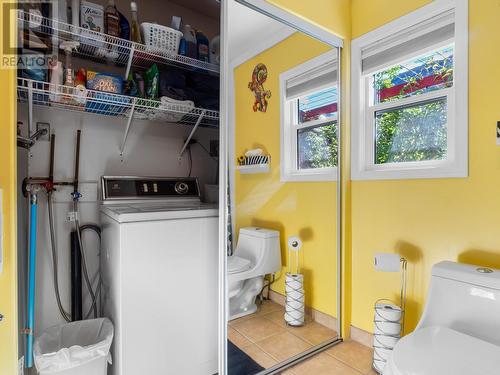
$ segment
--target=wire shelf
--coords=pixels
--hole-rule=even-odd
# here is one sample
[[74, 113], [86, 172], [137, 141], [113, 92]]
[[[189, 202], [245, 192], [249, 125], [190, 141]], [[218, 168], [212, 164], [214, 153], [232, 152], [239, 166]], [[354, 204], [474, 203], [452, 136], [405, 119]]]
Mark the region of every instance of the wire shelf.
[[79, 57], [106, 64], [113, 63], [118, 65], [148, 68], [154, 63], [161, 65], [172, 65], [186, 69], [204, 71], [219, 74], [219, 66], [149, 46], [76, 26], [19, 10], [18, 15], [18, 25], [20, 30], [31, 30], [40, 35], [45, 35], [49, 37], [47, 41], [59, 47], [62, 41], [76, 41], [80, 43], [73, 55]]
[[219, 112], [190, 106], [182, 104], [166, 103], [156, 100], [139, 98], [87, 89], [82, 90], [72, 87], [52, 84], [18, 77], [17, 96], [19, 102], [30, 105], [45, 106], [65, 110], [92, 113], [109, 116], [139, 119], [191, 125], [196, 125], [200, 118], [199, 126], [217, 128], [219, 123]]

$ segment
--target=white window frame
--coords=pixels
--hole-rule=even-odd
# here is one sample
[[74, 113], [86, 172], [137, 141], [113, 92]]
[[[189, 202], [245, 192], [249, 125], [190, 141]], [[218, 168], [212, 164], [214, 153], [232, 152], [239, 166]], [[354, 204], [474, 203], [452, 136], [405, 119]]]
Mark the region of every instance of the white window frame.
[[[337, 52], [332, 50], [318, 56], [281, 74], [280, 74], [281, 130], [280, 155], [281, 153], [280, 174], [280, 179], [282, 182], [331, 181], [337, 181], [337, 167], [325, 168], [298, 169], [297, 136], [299, 130], [313, 127], [335, 121], [339, 124], [337, 113], [333, 118], [310, 121], [303, 124], [299, 124], [297, 113], [298, 113], [298, 108], [297, 98], [288, 100], [286, 94], [286, 82], [292, 78], [306, 73], [317, 67], [337, 59]], [[338, 78], [335, 84], [329, 83], [320, 88], [313, 91], [308, 91], [303, 93], [304, 96], [320, 90], [334, 87], [338, 87]]]
[[[351, 62], [352, 79], [351, 110], [352, 119], [351, 138], [351, 179], [358, 180], [408, 179], [429, 178], [459, 178], [468, 176], [468, 31], [468, 0], [438, 0], [358, 38], [352, 41]], [[363, 76], [361, 51], [374, 43], [403, 30], [421, 23], [448, 10], [455, 10], [455, 34], [453, 39], [436, 45], [429, 49], [412, 51], [411, 55], [399, 59], [393, 63], [402, 62], [454, 42], [454, 74], [452, 87], [404, 98], [397, 101], [398, 106], [415, 104], [426, 100], [447, 97], [447, 157], [442, 160], [377, 164], [374, 162], [375, 112], [395, 107], [394, 101], [372, 105], [371, 72]]]

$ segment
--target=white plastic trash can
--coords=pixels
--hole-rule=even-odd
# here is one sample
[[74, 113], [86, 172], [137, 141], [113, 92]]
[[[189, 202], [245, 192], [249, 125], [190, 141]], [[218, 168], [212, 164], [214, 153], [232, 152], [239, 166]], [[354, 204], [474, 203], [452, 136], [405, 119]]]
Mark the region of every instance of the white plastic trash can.
[[110, 347], [113, 339], [113, 326], [110, 320], [105, 318], [86, 320], [69, 323], [52, 327], [43, 332], [34, 342], [34, 362], [39, 375], [106, 375], [108, 363], [111, 363]]

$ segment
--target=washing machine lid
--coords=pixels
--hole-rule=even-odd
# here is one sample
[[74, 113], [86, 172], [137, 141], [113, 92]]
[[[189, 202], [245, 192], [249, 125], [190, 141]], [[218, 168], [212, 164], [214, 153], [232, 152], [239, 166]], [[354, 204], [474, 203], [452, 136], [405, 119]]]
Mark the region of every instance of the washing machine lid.
[[446, 327], [433, 326], [420, 329], [400, 340], [394, 349], [391, 360], [387, 364], [395, 375], [441, 375], [445, 374], [462, 375], [480, 374], [485, 375], [497, 375], [500, 367], [500, 347]]
[[251, 263], [249, 260], [236, 256], [229, 256], [228, 259], [227, 265], [228, 269], [228, 273], [231, 274], [245, 271], [251, 268]]

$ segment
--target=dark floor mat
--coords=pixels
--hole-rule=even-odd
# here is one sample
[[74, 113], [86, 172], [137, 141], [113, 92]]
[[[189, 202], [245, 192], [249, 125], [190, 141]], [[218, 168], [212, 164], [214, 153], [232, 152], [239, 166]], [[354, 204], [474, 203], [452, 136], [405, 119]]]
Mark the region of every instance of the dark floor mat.
[[256, 374], [265, 369], [257, 363], [250, 357], [230, 341], [228, 339], [228, 373], [231, 375], [251, 375]]

